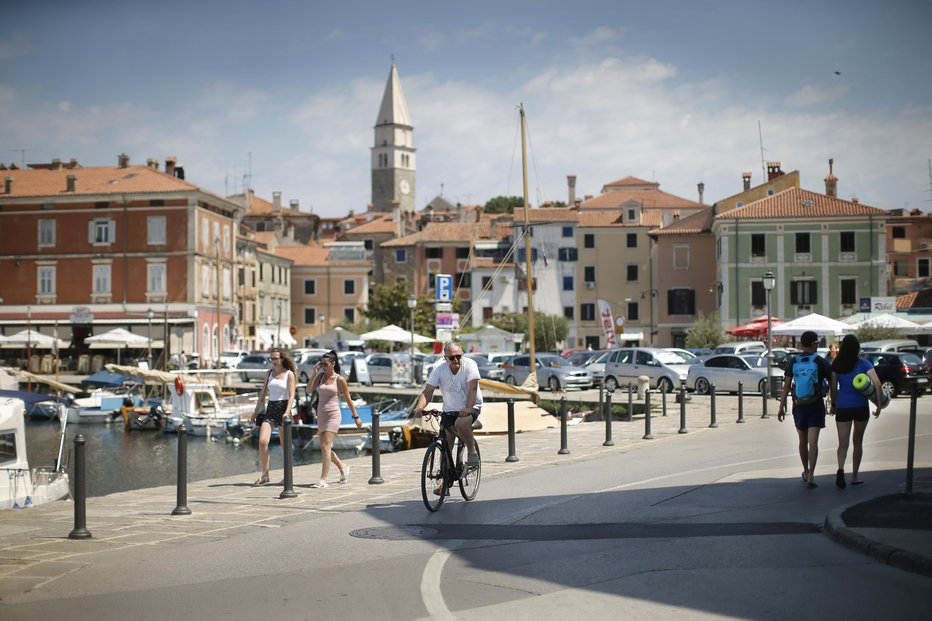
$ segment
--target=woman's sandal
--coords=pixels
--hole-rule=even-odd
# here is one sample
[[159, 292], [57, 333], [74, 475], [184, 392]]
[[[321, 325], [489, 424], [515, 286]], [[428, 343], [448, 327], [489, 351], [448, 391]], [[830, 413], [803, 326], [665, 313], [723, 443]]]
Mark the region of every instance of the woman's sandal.
[[846, 483], [843, 469], [838, 469], [836, 473], [836, 477], [835, 481], [836, 485], [839, 489], [845, 489]]
[[348, 483], [350, 474], [350, 466], [346, 465], [344, 468], [343, 473], [340, 478], [338, 482], [342, 484]]
[[263, 486], [269, 483], [271, 479], [267, 476], [260, 476], [256, 481], [254, 485], [255, 486]]
[[316, 488], [320, 489], [325, 488], [329, 488], [329, 484], [328, 483], [323, 481], [321, 481], [312, 484], [308, 487], [312, 488]]

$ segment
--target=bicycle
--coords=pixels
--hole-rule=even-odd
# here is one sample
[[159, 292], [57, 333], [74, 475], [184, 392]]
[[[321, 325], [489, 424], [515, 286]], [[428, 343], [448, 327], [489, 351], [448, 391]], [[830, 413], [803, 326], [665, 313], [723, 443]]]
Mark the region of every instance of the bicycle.
[[[438, 410], [425, 410], [422, 415], [427, 418], [436, 418], [440, 423], [439, 436], [426, 448], [421, 471], [421, 489], [423, 502], [430, 512], [436, 512], [442, 505], [446, 496], [450, 494], [450, 487], [457, 482], [462, 496], [467, 501], [473, 500], [477, 494], [481, 478], [481, 454], [478, 465], [470, 466], [466, 464], [467, 449], [460, 438], [454, 434], [454, 448], [448, 444], [446, 430], [454, 425], [455, 419], [444, 425], [443, 413]], [[478, 442], [475, 453], [479, 454]], [[452, 459], [455, 451], [456, 459]]]

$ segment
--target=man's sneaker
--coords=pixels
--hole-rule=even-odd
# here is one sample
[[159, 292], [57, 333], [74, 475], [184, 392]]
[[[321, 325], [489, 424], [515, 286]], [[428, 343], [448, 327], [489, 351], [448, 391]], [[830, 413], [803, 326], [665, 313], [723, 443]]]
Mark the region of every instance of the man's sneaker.
[[435, 489], [433, 493], [438, 496], [442, 496], [443, 495], [445, 486], [443, 482], [441, 482]]
[[479, 466], [480, 460], [478, 452], [469, 452], [466, 466], [473, 467]]

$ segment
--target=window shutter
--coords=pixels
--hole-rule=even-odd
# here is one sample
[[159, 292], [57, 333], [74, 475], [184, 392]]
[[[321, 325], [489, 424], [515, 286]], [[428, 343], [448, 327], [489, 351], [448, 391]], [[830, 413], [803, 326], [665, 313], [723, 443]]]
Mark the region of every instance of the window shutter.
[[88, 222], [88, 243], [93, 244], [95, 240], [95, 223], [93, 219]]
[[115, 221], [111, 218], [108, 222], [108, 240], [110, 244], [115, 243]]

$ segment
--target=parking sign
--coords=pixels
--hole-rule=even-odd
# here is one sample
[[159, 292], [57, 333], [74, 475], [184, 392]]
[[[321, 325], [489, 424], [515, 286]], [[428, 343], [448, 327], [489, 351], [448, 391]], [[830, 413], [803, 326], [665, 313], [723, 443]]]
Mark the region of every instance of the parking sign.
[[436, 300], [442, 302], [448, 302], [452, 301], [453, 281], [452, 275], [446, 274], [436, 274], [435, 279]]

